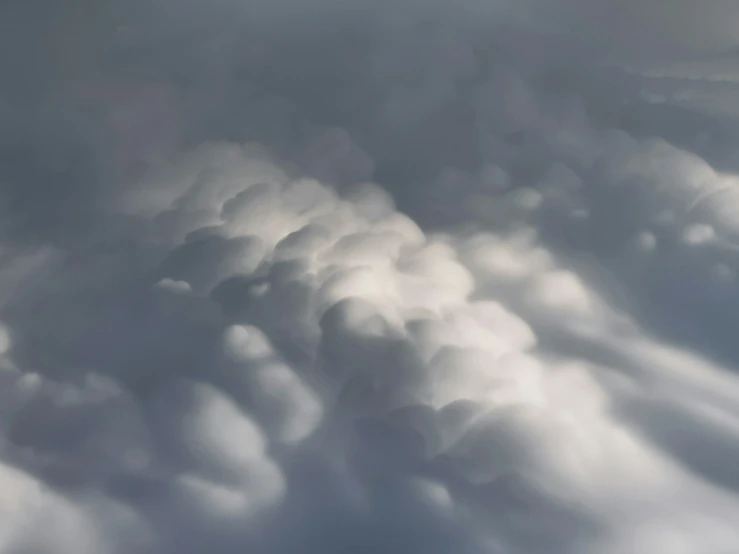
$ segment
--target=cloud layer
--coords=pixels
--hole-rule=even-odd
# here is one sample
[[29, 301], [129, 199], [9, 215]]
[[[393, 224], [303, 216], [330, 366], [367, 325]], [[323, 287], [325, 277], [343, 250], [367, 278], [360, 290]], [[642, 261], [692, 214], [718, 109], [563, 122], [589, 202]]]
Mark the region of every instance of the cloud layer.
[[[39, 5], [8, 3], [0, 18], [14, 23], [2, 39], [8, 84], [0, 100], [0, 303], [0, 553], [370, 552], [504, 554], [732, 554], [739, 544], [739, 382], [735, 341], [739, 180], [728, 152], [736, 137], [733, 124], [693, 107], [669, 82], [657, 98], [648, 91], [665, 67], [701, 67], [708, 73], [737, 46], [729, 30], [737, 15], [733, 3], [560, 1], [431, 3], [225, 2], [157, 2]], [[710, 87], [717, 77], [700, 75], [694, 85]]]

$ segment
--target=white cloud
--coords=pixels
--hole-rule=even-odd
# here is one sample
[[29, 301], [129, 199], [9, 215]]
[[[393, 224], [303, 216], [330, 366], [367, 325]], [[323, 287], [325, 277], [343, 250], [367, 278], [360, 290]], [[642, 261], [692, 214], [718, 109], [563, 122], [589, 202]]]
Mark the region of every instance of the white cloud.
[[[667, 499], [690, 489], [710, 503], [727, 502], [725, 512], [711, 512], [717, 549], [731, 539], [730, 515], [739, 510], [739, 502], [712, 489], [610, 411], [624, 399], [656, 379], [667, 387], [662, 394], [682, 399], [693, 390], [734, 400], [734, 394], [711, 371], [689, 369], [679, 352], [644, 339], [631, 343], [608, 337], [622, 333], [617, 312], [574, 271], [565, 268], [531, 231], [510, 234], [474, 233], [469, 238], [425, 235], [408, 219], [395, 213], [385, 194], [371, 187], [351, 200], [341, 200], [314, 181], [277, 181], [264, 185], [244, 179], [245, 192], [231, 191], [239, 204], [213, 232], [264, 244], [257, 263], [242, 263], [249, 256], [239, 249], [226, 250], [215, 259], [206, 249], [192, 250], [187, 258], [187, 282], [209, 283], [192, 294], [203, 295], [210, 290], [237, 324], [222, 326], [216, 355], [188, 369], [190, 381], [167, 377], [149, 401], [153, 463], [174, 488], [172, 501], [184, 505], [176, 521], [199, 521], [201, 534], [225, 527], [233, 533], [250, 518], [291, 509], [292, 488], [305, 486], [291, 474], [290, 456], [317, 448], [329, 457], [351, 459], [351, 414], [388, 421], [405, 439], [393, 439], [390, 430], [380, 432], [373, 456], [402, 476], [414, 433], [420, 437], [426, 472], [446, 458], [451, 472], [431, 486], [422, 473], [409, 475], [424, 503], [442, 519], [470, 512], [485, 517], [459, 480], [477, 489], [516, 476], [536, 482], [539, 493], [564, 506], [576, 503], [605, 530], [592, 547], [617, 552], [654, 545], [673, 545], [695, 553], [709, 536], [702, 509], [687, 496], [678, 515]], [[503, 528], [497, 537], [512, 552], [525, 552]], [[668, 357], [686, 369], [684, 377], [664, 373]], [[560, 538], [562, 548], [581, 540], [575, 526]], [[427, 415], [400, 419], [392, 414], [415, 406]], [[590, 342], [604, 352], [586, 362]], [[638, 526], [621, 512], [643, 512]], [[235, 276], [229, 292], [217, 283]], [[634, 538], [628, 545], [620, 538], [627, 528]], [[609, 376], [622, 371], [627, 387]], [[360, 482], [369, 478], [349, 461]], [[195, 186], [217, 189], [222, 185], [205, 181]], [[181, 304], [191, 297], [175, 295], [170, 300]], [[269, 201], [251, 192], [269, 190]], [[264, 219], [262, 225], [250, 222], [255, 213]], [[452, 417], [456, 405], [469, 407]], [[322, 223], [339, 217], [340, 226]], [[181, 249], [175, 239], [168, 248]]]

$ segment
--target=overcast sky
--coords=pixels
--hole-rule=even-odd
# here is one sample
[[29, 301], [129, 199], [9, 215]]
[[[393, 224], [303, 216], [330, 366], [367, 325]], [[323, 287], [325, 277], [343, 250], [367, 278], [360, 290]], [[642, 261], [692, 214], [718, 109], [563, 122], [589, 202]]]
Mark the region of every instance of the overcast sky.
[[739, 551], [739, 164], [739, 5], [735, 0], [131, 0], [5, 0], [0, 9], [0, 554], [344, 554], [734, 554]]

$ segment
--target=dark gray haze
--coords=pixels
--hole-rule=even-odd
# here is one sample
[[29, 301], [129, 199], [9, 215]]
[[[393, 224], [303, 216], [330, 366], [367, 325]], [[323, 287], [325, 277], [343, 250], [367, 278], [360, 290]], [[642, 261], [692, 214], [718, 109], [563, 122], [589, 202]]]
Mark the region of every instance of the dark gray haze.
[[739, 288], [739, 4], [730, 0], [349, 0], [119, 0], [4, 0], [0, 13], [0, 554], [382, 553], [391, 554], [733, 554], [739, 551]]

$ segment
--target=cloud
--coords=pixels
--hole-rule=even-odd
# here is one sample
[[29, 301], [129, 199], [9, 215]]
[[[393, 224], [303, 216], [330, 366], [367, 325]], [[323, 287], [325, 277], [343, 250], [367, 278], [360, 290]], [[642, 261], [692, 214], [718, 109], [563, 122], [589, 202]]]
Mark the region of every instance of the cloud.
[[734, 4], [678, 2], [492, 2], [372, 4], [365, 2], [156, 3], [60, 4], [43, 20], [15, 2], [1, 8], [0, 20], [18, 23], [3, 37], [4, 51], [20, 53], [0, 99], [0, 205], [0, 479], [14, 501], [0, 503], [0, 552], [342, 552], [347, 551], [496, 553], [727, 554], [739, 543], [736, 450], [739, 386], [735, 370], [736, 180], [730, 159], [713, 147], [733, 135], [704, 114], [646, 101], [640, 80], [623, 76], [636, 57], [660, 66], [698, 63], [733, 51]]
[[[413, 507], [410, 514], [397, 514], [398, 522], [437, 521], [461, 529], [480, 552], [490, 540], [515, 553], [551, 544], [563, 551], [577, 544], [626, 552], [634, 546], [619, 539], [627, 528], [643, 545], [681, 544], [687, 553], [702, 549], [709, 535], [701, 531], [702, 505], [687, 500], [679, 516], [651, 499], [690, 490], [701, 502], [728, 504], [710, 520], [725, 544], [734, 539], [729, 521], [736, 506], [730, 495], [711, 488], [652, 443], [637, 426], [619, 422], [610, 409], [655, 379], [668, 381], [659, 359], [607, 337], [625, 331], [617, 312], [530, 233], [505, 236], [477, 232], [468, 238], [423, 234], [374, 187], [345, 200], [315, 181], [304, 179], [250, 183], [247, 173], [243, 191], [215, 200], [221, 222], [209, 235], [225, 242], [253, 236], [263, 249], [253, 263], [232, 265], [247, 258], [241, 248], [224, 250], [214, 259], [208, 249], [192, 249], [186, 257], [190, 270], [175, 276], [196, 286], [164, 286], [150, 276], [175, 271], [171, 255], [163, 251], [127, 295], [139, 296], [146, 282], [164, 296], [151, 321], [160, 328], [129, 361], [149, 364], [153, 374], [124, 367], [113, 352], [99, 352], [97, 372], [113, 374], [114, 382], [91, 375], [78, 386], [12, 368], [18, 388], [10, 414], [10, 453], [31, 452], [23, 468], [56, 480], [62, 470], [64, 488], [112, 491], [111, 501], [124, 502], [165, 543], [187, 548], [173, 533], [194, 533], [192, 545], [225, 533], [218, 543], [226, 551], [241, 543], [277, 549], [269, 534], [246, 524], [258, 518], [279, 523], [282, 511], [302, 513], [299, 499], [306, 484], [293, 474], [296, 454], [356, 482], [334, 500], [349, 505], [355, 519], [384, 536], [382, 487], [399, 478]], [[486, 533], [478, 526], [500, 493], [480, 490], [508, 480], [523, 481], [533, 492], [509, 491], [516, 502], [533, 502], [542, 518], [577, 505], [580, 516], [602, 531], [577, 523], [555, 533], [536, 521], [529, 523], [545, 535], [538, 547], [523, 539], [507, 516]], [[120, 320], [115, 307], [99, 316], [87, 316], [65, 338], [77, 348], [61, 350], [71, 367], [83, 360], [92, 328], [118, 319], [119, 334], [144, 321], [136, 310]], [[707, 386], [707, 394], [730, 394], [724, 387], [687, 376], [673, 400], [677, 402]], [[182, 365], [184, 350], [170, 346], [209, 326], [197, 341], [198, 356]], [[223, 307], [193, 327], [181, 320], [183, 313], [198, 317], [197, 302]], [[70, 308], [62, 297], [46, 324], [53, 329]], [[643, 513], [639, 524], [619, 515], [615, 500]], [[119, 275], [99, 276], [97, 284], [121, 295]], [[141, 479], [161, 483], [161, 491], [146, 485], [144, 498], [129, 497]], [[590, 342], [615, 353], [593, 357], [576, 349]], [[164, 249], [176, 253], [193, 242], [175, 236]], [[59, 335], [46, 331], [32, 344], [36, 348]], [[217, 175], [204, 183], [213, 192], [225, 185]], [[273, 216], [258, 226], [249, 217], [267, 211]], [[671, 530], [676, 516], [690, 532]], [[308, 238], [279, 246], [297, 232]], [[305, 528], [292, 524], [285, 530], [301, 536]], [[419, 478], [438, 483], [418, 490]], [[629, 369], [631, 363], [642, 367], [642, 376]], [[30, 363], [34, 355], [16, 346]], [[678, 361], [681, 354], [660, 346]], [[343, 540], [359, 540], [361, 531]]]

